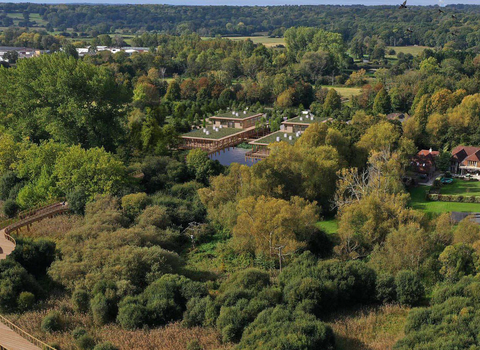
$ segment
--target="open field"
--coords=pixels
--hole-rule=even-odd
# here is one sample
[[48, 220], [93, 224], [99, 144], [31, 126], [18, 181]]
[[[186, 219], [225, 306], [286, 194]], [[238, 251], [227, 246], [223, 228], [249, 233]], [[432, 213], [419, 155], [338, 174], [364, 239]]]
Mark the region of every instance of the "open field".
[[361, 93], [361, 88], [355, 87], [338, 86], [322, 85], [323, 88], [328, 88], [328, 89], [332, 88], [336, 90], [342, 97], [347, 98], [358, 95]]
[[391, 46], [387, 46], [386, 48], [386, 52], [387, 52], [391, 49], [395, 50], [397, 54], [401, 52], [405, 54], [409, 53], [413, 55], [414, 56], [418, 56], [421, 52], [422, 54], [423, 50], [430, 48], [426, 46], [395, 46], [397, 47]]
[[[271, 38], [267, 36], [240, 36], [238, 37], [225, 37], [223, 38], [228, 39], [236, 41], [243, 41], [247, 39], [251, 39], [255, 44], [262, 44], [266, 46], [267, 47], [273, 47], [279, 45], [285, 45], [285, 41], [284, 38]], [[205, 40], [213, 39], [215, 38], [207, 37], [203, 37], [201, 38]]]
[[451, 195], [480, 196], [480, 181], [467, 181], [459, 179], [454, 179], [452, 184], [446, 184], [442, 186], [440, 192], [442, 194]]
[[426, 186], [420, 186], [415, 188], [410, 191], [411, 196], [410, 205], [413, 209], [420, 210], [429, 213], [439, 213], [456, 211], [459, 212], [480, 212], [480, 203], [471, 203], [428, 201], [424, 198], [426, 193], [430, 187]]

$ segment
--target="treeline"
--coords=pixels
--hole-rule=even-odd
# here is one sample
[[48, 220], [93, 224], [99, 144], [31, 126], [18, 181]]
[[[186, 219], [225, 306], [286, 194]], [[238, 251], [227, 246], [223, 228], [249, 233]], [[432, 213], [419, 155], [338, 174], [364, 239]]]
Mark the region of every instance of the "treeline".
[[218, 6], [214, 7], [196, 7], [157, 5], [74, 5], [2, 4], [0, 8], [4, 13], [4, 25], [11, 25], [7, 13], [21, 13], [26, 19], [30, 13], [38, 13], [47, 24], [48, 31], [64, 31], [68, 28], [73, 28], [75, 32], [89, 33], [94, 36], [100, 34], [120, 32], [135, 34], [140, 31], [179, 34], [195, 32], [202, 36], [229, 35], [251, 35], [257, 32], [267, 32], [273, 36], [283, 36], [285, 30], [293, 26], [313, 26], [341, 34], [348, 43], [359, 35], [366, 37], [377, 36], [389, 45], [422, 45], [436, 47], [441, 47], [448, 43], [460, 48], [475, 48], [480, 44], [478, 21], [480, 10], [478, 6], [468, 5], [450, 5], [445, 8], [445, 14], [438, 13], [438, 7], [410, 7], [404, 11], [395, 6], [305, 6], [239, 7]]

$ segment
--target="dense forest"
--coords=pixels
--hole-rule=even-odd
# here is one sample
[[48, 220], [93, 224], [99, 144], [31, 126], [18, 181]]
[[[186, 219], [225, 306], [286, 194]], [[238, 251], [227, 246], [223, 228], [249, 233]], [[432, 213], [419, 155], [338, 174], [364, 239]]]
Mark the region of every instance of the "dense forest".
[[[4, 25], [12, 13], [21, 14], [22, 26], [4, 26], [0, 40], [9, 45], [24, 44], [52, 50], [47, 55], [4, 62], [0, 70], [0, 224], [26, 210], [56, 201], [69, 202], [70, 214], [47, 219], [15, 234], [16, 250], [0, 263], [0, 313], [58, 350], [172, 349], [313, 349], [479, 349], [480, 227], [471, 217], [454, 221], [450, 212], [480, 212], [479, 181], [466, 179], [467, 192], [454, 202], [426, 201], [423, 187], [442, 192], [454, 187], [432, 179], [431, 186], [415, 186], [412, 159], [420, 149], [439, 150], [437, 168], [443, 172], [450, 170], [451, 150], [458, 145], [480, 146], [480, 6], [447, 6], [441, 14], [436, 7], [351, 7], [329, 6], [250, 7], [117, 6], [2, 4]], [[281, 124], [308, 109], [325, 122], [311, 124], [295, 143], [277, 142], [269, 145], [270, 155], [257, 163], [223, 165], [201, 149], [181, 150], [181, 134], [207, 126], [208, 118], [221, 112], [246, 110], [264, 113], [270, 131], [280, 130]], [[80, 35], [68, 37], [52, 31], [69, 29], [90, 34], [94, 44], [111, 43], [119, 31], [132, 34], [132, 44], [152, 48], [144, 53], [93, 51], [81, 58], [75, 48], [85, 45]], [[201, 36], [250, 34], [261, 31], [285, 38], [283, 47], [217, 37], [206, 40]], [[40, 17], [49, 28], [35, 28]], [[416, 43], [427, 47], [404, 47]]]
[[5, 27], [13, 26], [15, 18], [21, 18], [16, 24], [21, 27], [30, 27], [34, 30], [41, 28], [50, 32], [66, 32], [70, 27], [75, 34], [81, 36], [118, 33], [135, 35], [147, 32], [181, 35], [195, 32], [202, 36], [239, 36], [265, 32], [274, 37], [281, 37], [288, 28], [302, 26], [316, 27], [341, 34], [346, 43], [366, 37], [377, 37], [389, 45], [420, 45], [434, 47], [440, 47], [454, 40], [457, 49], [471, 48], [480, 46], [479, 7], [470, 5], [449, 5], [439, 11], [440, 7], [409, 7], [403, 11], [398, 11], [397, 6], [284, 6], [260, 7], [206, 6], [204, 7], [155, 5], [59, 5], [21, 4], [1, 3], [0, 8], [0, 22]]

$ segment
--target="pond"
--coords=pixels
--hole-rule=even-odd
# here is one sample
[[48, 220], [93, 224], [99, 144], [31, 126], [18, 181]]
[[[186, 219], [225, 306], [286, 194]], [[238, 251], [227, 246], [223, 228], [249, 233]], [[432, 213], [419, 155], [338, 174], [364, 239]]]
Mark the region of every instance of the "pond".
[[256, 163], [257, 161], [249, 159], [247, 161], [245, 158], [245, 154], [249, 151], [248, 149], [233, 147], [228, 148], [218, 152], [209, 156], [213, 160], [218, 160], [222, 165], [227, 166], [233, 163], [237, 163], [245, 165], [250, 166]]

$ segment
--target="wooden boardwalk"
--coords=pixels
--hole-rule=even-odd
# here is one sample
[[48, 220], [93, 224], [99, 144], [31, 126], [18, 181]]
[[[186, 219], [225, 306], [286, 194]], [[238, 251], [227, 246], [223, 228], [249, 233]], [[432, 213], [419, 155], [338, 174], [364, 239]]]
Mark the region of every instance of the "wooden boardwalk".
[[[14, 251], [16, 245], [15, 241], [9, 234], [13, 232], [17, 232], [26, 226], [28, 230], [33, 223], [67, 212], [69, 209], [67, 202], [61, 202], [50, 205], [28, 212], [28, 215], [21, 216], [14, 222], [0, 231], [0, 260], [6, 259], [6, 257]], [[0, 315], [0, 350], [35, 350], [54, 349], [25, 332]]]
[[43, 350], [39, 347], [34, 345], [22, 337], [6, 325], [0, 322], [0, 350], [2, 347], [8, 350]]

